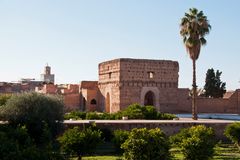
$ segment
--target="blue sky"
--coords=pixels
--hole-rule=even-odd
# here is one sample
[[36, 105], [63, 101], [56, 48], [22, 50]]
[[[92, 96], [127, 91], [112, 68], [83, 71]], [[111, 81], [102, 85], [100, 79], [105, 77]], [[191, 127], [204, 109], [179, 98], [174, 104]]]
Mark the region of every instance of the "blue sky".
[[222, 72], [222, 80], [227, 82], [227, 89], [232, 90], [239, 88], [240, 72], [238, 71], [240, 64], [240, 22], [239, 18], [240, 14], [240, 1], [236, 0], [180, 0], [82, 0], [21, 0], [0, 0], [0, 81], [16, 81], [23, 77], [39, 79], [45, 64], [48, 63], [52, 68], [52, 72], [55, 74], [57, 83], [78, 83], [82, 80], [98, 80], [98, 63], [117, 58], [131, 58], [164, 59], [174, 60], [178, 61], [180, 66], [179, 79], [179, 87], [191, 87], [192, 79], [192, 64], [187, 54], [179, 34], [179, 27], [180, 19], [189, 8], [195, 7], [203, 11], [210, 21], [212, 28], [211, 32], [206, 38], [208, 42], [207, 46], [203, 47], [197, 65], [197, 81], [199, 88], [203, 87], [205, 79], [205, 75], [208, 68], [218, 69]]

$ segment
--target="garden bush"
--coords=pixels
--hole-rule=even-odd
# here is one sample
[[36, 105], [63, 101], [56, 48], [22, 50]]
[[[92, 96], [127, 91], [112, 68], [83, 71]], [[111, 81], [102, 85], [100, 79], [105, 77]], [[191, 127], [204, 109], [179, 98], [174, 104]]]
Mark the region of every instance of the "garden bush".
[[71, 119], [76, 120], [82, 120], [86, 119], [86, 114], [88, 113], [85, 112], [77, 111], [73, 111], [64, 115], [64, 119], [67, 120]]
[[235, 123], [227, 125], [227, 126], [224, 132], [225, 136], [238, 146], [238, 147], [240, 151], [240, 122], [235, 122]]
[[69, 156], [77, 156], [79, 160], [84, 155], [92, 153], [98, 144], [102, 141], [101, 138], [101, 131], [99, 130], [93, 129], [90, 127], [83, 130], [82, 129], [81, 131], [79, 127], [73, 127], [75, 128], [66, 130], [62, 136], [58, 138], [58, 140], [61, 145], [61, 149], [63, 152]]
[[159, 113], [156, 109], [155, 107], [151, 106], [142, 106], [142, 109], [145, 119], [151, 120], [158, 119], [158, 113]]
[[202, 125], [197, 125], [199, 126], [194, 126], [190, 128], [184, 129], [183, 129], [177, 134], [171, 137], [170, 140], [172, 144], [180, 148], [182, 153], [183, 153], [185, 159], [190, 160], [188, 159], [195, 160], [206, 160], [212, 157], [214, 153], [214, 147], [216, 143], [214, 132], [212, 128], [208, 128]]
[[157, 119], [162, 120], [174, 120], [172, 119], [177, 118], [177, 116], [173, 114], [166, 113], [162, 113], [158, 112], [157, 115]]
[[117, 152], [120, 153], [124, 152], [123, 151], [121, 148], [121, 145], [128, 139], [129, 135], [129, 131], [123, 130], [115, 130], [113, 133], [113, 137], [112, 142], [113, 142]]
[[138, 104], [132, 104], [122, 111], [122, 115], [124, 116], [128, 116], [128, 119], [139, 119], [156, 120], [171, 120], [177, 117], [173, 114], [163, 113], [158, 112], [154, 106], [142, 106]]
[[137, 104], [133, 104], [127, 107], [127, 108], [122, 111], [122, 115], [125, 116], [129, 117], [127, 118], [130, 119], [145, 119], [144, 111], [144, 107], [140, 106], [142, 105]]
[[168, 139], [165, 135], [159, 128], [147, 130], [146, 128], [141, 128], [143, 129], [133, 129], [130, 133], [128, 138], [121, 146], [121, 147], [124, 151], [124, 155], [125, 159], [130, 160], [159, 160], [157, 159], [165, 160], [169, 158], [169, 144]]
[[91, 120], [100, 120], [101, 118], [102, 117], [98, 115], [100, 114], [96, 112], [87, 112], [86, 117], [86, 119]]

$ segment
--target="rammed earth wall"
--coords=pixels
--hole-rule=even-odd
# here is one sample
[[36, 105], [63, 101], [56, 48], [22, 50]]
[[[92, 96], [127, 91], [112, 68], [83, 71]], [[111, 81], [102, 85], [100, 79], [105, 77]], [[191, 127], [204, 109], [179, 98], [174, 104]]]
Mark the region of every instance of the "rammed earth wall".
[[227, 125], [232, 123], [235, 121], [215, 120], [204, 120], [192, 121], [186, 120], [188, 121], [180, 120], [165, 120], [161, 121], [145, 120], [95, 120], [97, 121], [92, 120], [88, 121], [89, 120], [85, 120], [81, 121], [65, 121], [64, 123], [66, 128], [71, 128], [75, 126], [78, 126], [82, 128], [88, 126], [89, 126], [94, 123], [95, 123], [97, 127], [102, 128], [106, 128], [113, 131], [114, 130], [119, 129], [126, 130], [130, 130], [134, 128], [149, 128], [147, 129], [156, 128], [161, 128], [167, 136], [173, 135], [179, 132], [181, 129], [190, 127], [196, 125], [204, 125], [208, 127], [212, 127], [215, 130], [216, 138], [222, 140], [226, 140], [226, 138], [223, 133], [224, 133], [224, 130]]

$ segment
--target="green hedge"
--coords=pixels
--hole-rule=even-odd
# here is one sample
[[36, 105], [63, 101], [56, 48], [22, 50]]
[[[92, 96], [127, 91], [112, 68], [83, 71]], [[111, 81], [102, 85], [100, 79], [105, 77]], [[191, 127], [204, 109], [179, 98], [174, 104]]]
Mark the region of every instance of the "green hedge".
[[64, 118], [65, 120], [72, 119], [77, 120], [81, 119], [96, 120], [117, 120], [122, 119], [122, 116], [127, 116], [129, 120], [130, 119], [138, 119], [157, 120], [171, 120], [174, 118], [176, 118], [176, 115], [172, 114], [165, 113], [161, 113], [156, 110], [155, 107], [151, 106], [142, 106], [138, 104], [132, 104], [125, 109], [116, 113], [108, 113], [102, 112], [104, 113], [96, 112], [87, 112], [75, 111], [65, 114]]
[[71, 119], [75, 120], [79, 120], [86, 119], [86, 112], [76, 111], [72, 111], [72, 112], [65, 114], [64, 117], [65, 121], [67, 118], [67, 120]]

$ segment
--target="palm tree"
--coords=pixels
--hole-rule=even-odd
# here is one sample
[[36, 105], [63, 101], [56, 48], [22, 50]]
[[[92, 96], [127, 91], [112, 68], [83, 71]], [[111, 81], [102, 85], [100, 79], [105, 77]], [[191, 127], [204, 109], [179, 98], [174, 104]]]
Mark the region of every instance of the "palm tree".
[[180, 33], [183, 38], [183, 41], [186, 48], [187, 52], [192, 60], [193, 64], [193, 82], [192, 86], [193, 91], [192, 100], [192, 117], [194, 120], [198, 120], [197, 113], [196, 98], [197, 94], [196, 93], [197, 89], [196, 80], [196, 60], [199, 58], [201, 46], [206, 44], [205, 35], [208, 34], [211, 28], [206, 16], [204, 15], [202, 11], [198, 12], [199, 11], [195, 8], [189, 8], [189, 13], [185, 13], [185, 15], [181, 20], [180, 29]]

